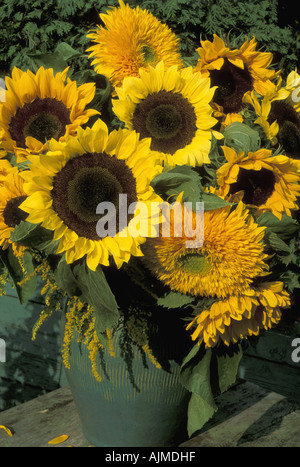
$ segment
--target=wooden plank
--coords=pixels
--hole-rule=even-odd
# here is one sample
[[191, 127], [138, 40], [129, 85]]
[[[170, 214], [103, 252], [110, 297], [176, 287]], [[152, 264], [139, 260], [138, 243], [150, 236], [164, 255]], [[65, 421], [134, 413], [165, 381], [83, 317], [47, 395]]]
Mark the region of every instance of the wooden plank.
[[[0, 430], [0, 447], [63, 447], [67, 446], [88, 447], [90, 444], [83, 435], [80, 422], [69, 387], [59, 389], [19, 406], [0, 413], [0, 424], [11, 427], [14, 432], [13, 437], [9, 437], [5, 431]], [[69, 439], [63, 443], [58, 445], [48, 445], [49, 441], [60, 435], [69, 435]]]
[[246, 382], [231, 388], [218, 399], [219, 409], [215, 416], [211, 419], [195, 437], [180, 445], [189, 448], [198, 447], [300, 447], [300, 404], [292, 401], [279, 394], [265, 390], [252, 383]]
[[241, 361], [238, 374], [239, 378], [256, 384], [268, 390], [274, 391], [292, 399], [300, 402], [300, 377], [299, 364], [298, 368], [289, 365], [276, 362], [272, 362], [261, 358], [253, 357], [249, 355], [244, 355]]
[[265, 359], [270, 361], [282, 363], [300, 368], [299, 362], [294, 362], [292, 359], [292, 353], [294, 349], [292, 346], [293, 339], [300, 336], [300, 322], [296, 322], [292, 324], [282, 324], [269, 331], [266, 331], [257, 337], [253, 337], [248, 340], [248, 344], [244, 352], [245, 354]]
[[268, 390], [271, 390], [300, 402], [300, 362], [293, 361], [292, 356], [294, 349], [292, 343], [295, 337], [300, 337], [300, 323], [296, 322], [292, 324], [283, 323], [271, 330], [263, 332], [260, 336], [248, 339], [248, 344], [244, 350], [244, 354], [239, 367], [239, 377], [248, 381], [253, 382]]
[[[212, 447], [220, 447], [224, 446], [237, 447], [277, 447], [300, 447], [300, 409], [299, 404], [293, 403], [283, 396], [265, 390], [251, 383], [244, 382], [234, 386], [218, 398], [219, 409], [213, 417], [195, 437], [182, 443], [179, 447], [188, 448], [207, 446]], [[50, 440], [61, 435], [68, 435], [69, 439], [61, 444], [50, 447], [91, 447], [92, 445], [85, 439], [70, 389], [66, 386], [19, 406], [0, 413], [0, 424], [8, 427], [14, 431], [14, 435], [10, 438], [4, 430], [0, 430], [0, 447], [47, 447]]]

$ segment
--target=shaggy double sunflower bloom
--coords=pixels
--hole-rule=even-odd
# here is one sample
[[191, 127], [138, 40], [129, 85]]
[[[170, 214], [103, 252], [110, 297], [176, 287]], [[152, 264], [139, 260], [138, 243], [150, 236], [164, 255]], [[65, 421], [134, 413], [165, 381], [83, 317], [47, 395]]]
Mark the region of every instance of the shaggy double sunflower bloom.
[[[71, 263], [86, 256], [87, 266], [94, 271], [99, 264], [108, 266], [111, 256], [118, 267], [129, 260], [131, 255], [141, 256], [140, 246], [144, 239], [143, 234], [148, 228], [147, 213], [144, 227], [139, 226], [140, 218], [139, 200], [143, 207], [152, 201], [160, 201], [149, 185], [151, 179], [161, 171], [161, 167], [150, 164], [148, 156], [150, 140], [140, 141], [136, 133], [124, 130], [114, 131], [109, 134], [106, 125], [99, 119], [91, 128], [79, 129], [77, 137], [68, 136], [65, 142], [49, 141], [50, 152], [39, 156], [29, 156], [30, 170], [21, 172], [24, 179], [24, 191], [28, 195], [21, 207], [28, 215], [27, 220], [32, 223], [41, 225], [47, 229], [54, 231], [53, 241], [59, 241], [57, 254], [65, 252], [67, 262]], [[99, 203], [109, 203], [109, 210], [107, 214], [98, 209]], [[99, 222], [108, 227], [99, 231]], [[124, 221], [124, 212], [129, 213]]]
[[68, 70], [54, 74], [53, 69], [45, 69], [41, 67], [35, 76], [30, 70], [23, 72], [17, 68], [13, 69], [11, 78], [6, 77], [6, 100], [0, 105], [0, 146], [10, 152], [15, 152], [18, 163], [27, 160], [27, 155], [41, 153], [47, 150], [47, 141], [53, 138], [58, 140], [63, 139], [69, 134], [74, 135], [79, 127], [88, 121], [91, 116], [99, 113], [92, 109], [85, 109], [86, 105], [93, 99], [95, 92], [95, 85], [91, 82], [78, 87], [76, 82], [66, 78]]
[[211, 299], [211, 306], [200, 310], [188, 327], [195, 329], [191, 337], [200, 343], [204, 342], [207, 347], [212, 347], [221, 342], [227, 345], [253, 334], [257, 335], [261, 328], [268, 328], [279, 322], [281, 315], [280, 309], [290, 305], [289, 295], [283, 290], [283, 282], [265, 282], [264, 277], [268, 272], [267, 259], [262, 242], [265, 228], [256, 224], [242, 202], [234, 210], [231, 206], [204, 212], [204, 242], [200, 248], [188, 248], [186, 243], [192, 239], [184, 234], [178, 237], [175, 217], [169, 216], [171, 237], [150, 238], [142, 247], [145, 263], [158, 279], [175, 291], [195, 296]]
[[166, 67], [174, 65], [183, 66], [179, 49], [179, 41], [175, 34], [148, 11], [137, 7], [133, 9], [119, 0], [120, 8], [114, 8], [106, 14], [100, 14], [100, 18], [105, 27], [99, 26], [96, 30], [89, 33], [88, 36], [95, 44], [88, 49], [90, 56], [94, 58], [92, 62], [97, 73], [105, 75], [111, 82], [115, 86], [120, 86], [126, 76], [139, 76], [139, 68], [147, 69], [149, 65], [155, 66], [159, 61], [163, 60]]

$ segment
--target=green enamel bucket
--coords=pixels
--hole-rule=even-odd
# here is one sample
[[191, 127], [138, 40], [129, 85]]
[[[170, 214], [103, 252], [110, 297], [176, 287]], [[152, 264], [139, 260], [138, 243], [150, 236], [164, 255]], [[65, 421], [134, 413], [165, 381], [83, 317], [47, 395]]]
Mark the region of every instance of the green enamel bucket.
[[[165, 362], [162, 368], [158, 368], [151, 361], [136, 345], [133, 349], [133, 356], [130, 366], [121, 354], [120, 343], [121, 332], [117, 331], [114, 335], [113, 340], [115, 356], [110, 356], [108, 352], [104, 355], [104, 367], [99, 360], [99, 373], [103, 375], [102, 382], [97, 381], [94, 377], [87, 349], [84, 345], [80, 346], [74, 338], [71, 343], [70, 370], [66, 369], [66, 374], [81, 421], [84, 434], [88, 441], [98, 447], [165, 447], [176, 446], [187, 439], [187, 410], [190, 394], [180, 383], [180, 365], [177, 360], [172, 360], [172, 352], [163, 339], [157, 339], [160, 350], [161, 359]], [[178, 348], [178, 341], [172, 346]]]

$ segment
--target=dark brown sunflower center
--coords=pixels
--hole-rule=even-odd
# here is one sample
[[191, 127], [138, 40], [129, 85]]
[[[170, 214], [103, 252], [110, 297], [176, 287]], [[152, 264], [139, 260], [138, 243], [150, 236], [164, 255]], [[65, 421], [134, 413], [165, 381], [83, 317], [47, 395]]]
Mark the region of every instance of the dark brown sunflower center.
[[26, 148], [25, 139], [29, 136], [34, 138], [43, 143], [52, 138], [58, 139], [65, 134], [66, 125], [70, 124], [70, 110], [60, 101], [50, 98], [43, 98], [45, 99], [36, 98], [32, 103], [25, 103], [23, 107], [18, 108], [17, 112], [12, 118], [9, 125], [9, 132], [13, 140], [15, 140], [18, 147]]
[[7, 203], [3, 212], [3, 216], [4, 222], [8, 227], [13, 228], [17, 226], [22, 220], [25, 220], [28, 215], [28, 214], [19, 208], [20, 205], [26, 198], [25, 194], [24, 196], [20, 196], [15, 198], [10, 199]]
[[183, 148], [192, 142], [197, 129], [196, 124], [196, 117], [194, 108], [190, 102], [179, 93], [170, 92], [163, 90], [149, 95], [138, 104], [135, 109], [132, 121], [134, 129], [143, 137], [151, 137], [151, 149], [157, 151], [170, 154], [174, 154], [179, 149]]
[[247, 204], [252, 204], [258, 206], [260, 206], [266, 202], [272, 194], [274, 190], [276, 180], [273, 172], [264, 168], [258, 171], [254, 170], [248, 170], [240, 168], [238, 176], [237, 181], [231, 185], [229, 193], [232, 194], [236, 193], [240, 191], [244, 191], [243, 202]]
[[[130, 170], [124, 161], [118, 160], [115, 156], [111, 157], [104, 153], [99, 154], [94, 153], [75, 157], [69, 160], [63, 168], [56, 175], [53, 180], [53, 187], [51, 191], [51, 195], [53, 199], [53, 208], [68, 227], [80, 236], [94, 240], [100, 239], [95, 228], [98, 221], [103, 215], [96, 213], [97, 206], [101, 203], [111, 203], [115, 206], [115, 210], [112, 214], [116, 214], [116, 226], [119, 227], [119, 194], [127, 194], [127, 211], [130, 204], [137, 201], [136, 186], [136, 181]], [[132, 216], [128, 216], [128, 223]]]
[[276, 120], [279, 126], [278, 139], [279, 143], [283, 146], [288, 156], [296, 158], [300, 158], [300, 115], [296, 111], [291, 104], [281, 100], [273, 101], [271, 105], [271, 109], [268, 118], [269, 123], [272, 124]]
[[224, 63], [220, 70], [210, 70], [211, 85], [217, 87], [213, 100], [222, 107], [225, 113], [232, 113], [240, 111], [243, 107], [242, 99], [245, 92], [253, 89], [253, 80], [245, 64], [243, 69], [235, 66], [225, 57]]

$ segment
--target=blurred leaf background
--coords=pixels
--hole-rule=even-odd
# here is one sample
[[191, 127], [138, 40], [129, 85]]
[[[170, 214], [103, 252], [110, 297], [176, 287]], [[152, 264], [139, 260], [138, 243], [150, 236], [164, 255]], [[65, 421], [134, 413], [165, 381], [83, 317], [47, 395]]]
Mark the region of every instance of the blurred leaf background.
[[[247, 35], [250, 39], [254, 35], [262, 48], [274, 54], [274, 67], [283, 69], [284, 75], [299, 65], [300, 49], [300, 23], [298, 10], [292, 0], [178, 0], [128, 0], [127, 3], [132, 7], [139, 6], [150, 11], [158, 18], [165, 23], [180, 37], [182, 53], [187, 64], [194, 64], [197, 58], [195, 50], [199, 45], [200, 39], [212, 39], [214, 33], [228, 38], [232, 45], [239, 46]], [[74, 71], [77, 72], [91, 67], [85, 51], [90, 42], [86, 37], [87, 31], [100, 23], [99, 14], [105, 12], [109, 7], [118, 5], [118, 0], [46, 0], [2, 0], [0, 8], [1, 27], [0, 32], [0, 76], [8, 74], [15, 65], [24, 70], [28, 68], [35, 70], [36, 63], [31, 56], [53, 52], [60, 42], [68, 43], [78, 54], [69, 58], [69, 64], [74, 66]]]

